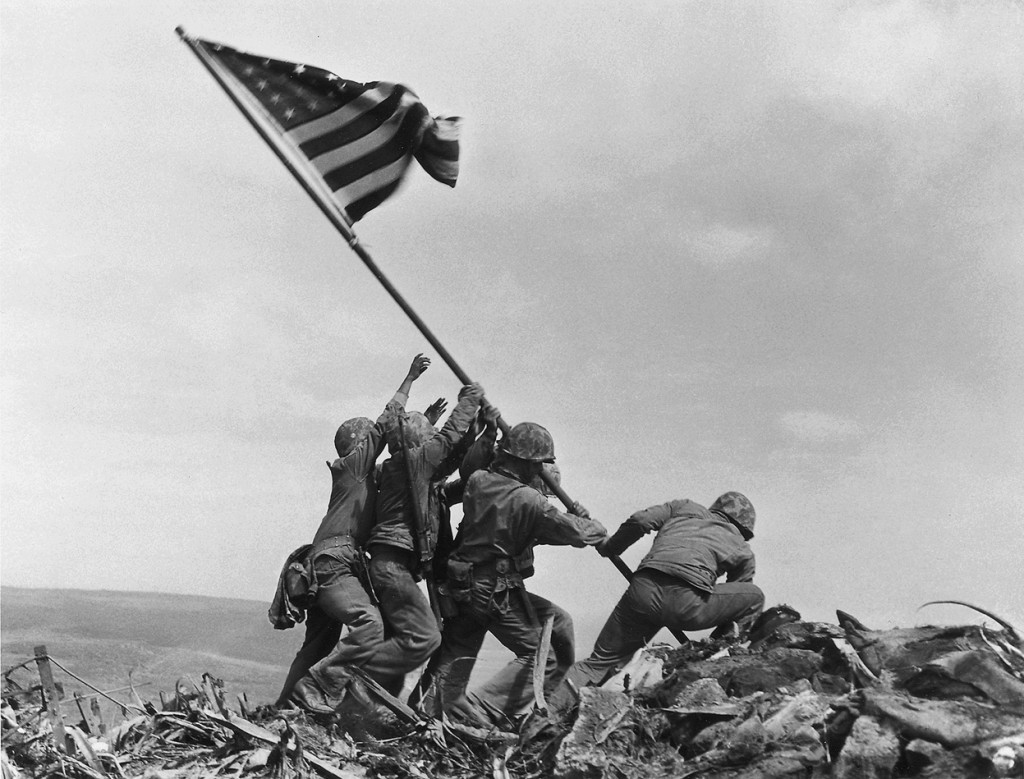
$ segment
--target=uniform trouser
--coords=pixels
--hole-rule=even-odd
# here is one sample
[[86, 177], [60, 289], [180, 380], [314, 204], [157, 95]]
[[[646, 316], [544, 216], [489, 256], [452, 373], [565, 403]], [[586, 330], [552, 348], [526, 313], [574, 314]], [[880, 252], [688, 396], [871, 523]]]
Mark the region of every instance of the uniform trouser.
[[277, 702], [278, 707], [284, 705], [288, 700], [297, 682], [306, 675], [314, 664], [327, 656], [339, 641], [342, 629], [341, 623], [327, 616], [315, 603], [307, 610], [304, 642], [293, 660]]
[[[572, 620], [568, 613], [548, 600], [519, 588], [494, 591], [494, 580], [482, 579], [473, 583], [470, 602], [459, 604], [459, 614], [445, 621], [441, 647], [432, 662], [434, 694], [427, 704], [428, 710], [446, 710], [465, 693], [471, 671], [487, 633], [491, 633], [507, 648], [516, 654], [516, 658], [478, 689], [466, 696], [481, 710], [511, 718], [533, 699], [532, 677], [534, 657], [541, 638], [543, 624], [550, 617], [554, 617], [550, 650], [545, 669], [545, 688], [549, 691], [554, 689], [574, 660], [574, 634]], [[536, 619], [527, 610], [523, 599], [529, 599]]]
[[393, 694], [401, 692], [405, 675], [427, 661], [441, 643], [440, 632], [429, 602], [417, 584], [412, 572], [414, 561], [413, 553], [396, 547], [375, 545], [371, 547], [370, 577], [386, 626], [385, 638], [372, 657], [363, 667], [375, 680]]
[[[346, 665], [364, 666], [374, 656], [384, 638], [384, 630], [380, 612], [358, 574], [359, 564], [354, 546], [333, 547], [329, 552], [318, 555], [313, 562], [314, 575], [319, 586], [315, 604], [307, 614], [306, 638], [292, 665], [279, 701], [286, 700], [295, 684], [307, 671], [328, 696], [340, 699], [350, 678]], [[347, 632], [341, 637], [342, 627], [347, 627]]]
[[763, 610], [765, 594], [753, 583], [718, 583], [711, 594], [695, 589], [677, 577], [652, 569], [642, 569], [637, 572], [599, 634], [591, 656], [573, 666], [565, 677], [578, 687], [601, 683], [625, 663], [640, 648], [650, 641], [662, 627], [684, 631], [705, 629], [736, 621], [741, 628], [748, 627]]

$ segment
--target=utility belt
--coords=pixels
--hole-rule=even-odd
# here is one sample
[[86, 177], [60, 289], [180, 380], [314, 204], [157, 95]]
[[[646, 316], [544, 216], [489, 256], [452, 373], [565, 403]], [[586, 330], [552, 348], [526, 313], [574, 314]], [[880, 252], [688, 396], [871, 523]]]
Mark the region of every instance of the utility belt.
[[443, 594], [449, 597], [456, 604], [468, 604], [472, 599], [472, 592], [478, 582], [492, 581], [489, 603], [493, 604], [498, 594], [514, 590], [525, 590], [525, 586], [520, 568], [521, 558], [502, 557], [478, 563], [449, 559], [447, 565], [447, 578], [443, 588]]
[[355, 542], [350, 533], [345, 533], [326, 538], [314, 544], [309, 553], [309, 559], [314, 560], [319, 554], [336, 548], [349, 547], [356, 548]]
[[[345, 533], [324, 539], [311, 546], [306, 554], [293, 560], [283, 572], [284, 586], [291, 601], [308, 609], [315, 601], [318, 592], [322, 584], [317, 574], [315, 562], [317, 558], [325, 555], [346, 564], [351, 564], [352, 572], [364, 585], [368, 585], [368, 575], [365, 556], [350, 534]], [[350, 554], [339, 554], [334, 551], [341, 549], [351, 550]]]

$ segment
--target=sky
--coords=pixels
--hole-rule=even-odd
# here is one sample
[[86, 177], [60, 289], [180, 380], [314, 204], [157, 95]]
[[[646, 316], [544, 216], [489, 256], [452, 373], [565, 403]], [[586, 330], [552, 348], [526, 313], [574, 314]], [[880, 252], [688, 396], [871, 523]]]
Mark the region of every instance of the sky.
[[[869, 0], [713, 3], [179, 2], [6, 0], [0, 8], [0, 582], [14, 586], [160, 591], [269, 600], [286, 554], [311, 538], [326, 508], [334, 429], [347, 417], [378, 414], [418, 351], [434, 360], [412, 391], [411, 408], [458, 395], [459, 383], [176, 36], [174, 28], [262, 55], [323, 67], [349, 79], [399, 81], [413, 88], [433, 113], [463, 116], [461, 173], [452, 191], [413, 166], [401, 191], [358, 224], [357, 233], [380, 267], [509, 422], [537, 421], [552, 431], [565, 489], [613, 532], [633, 511], [678, 497], [707, 504], [726, 489], [744, 492], [757, 508], [757, 577], [769, 604], [789, 603], [809, 619], [830, 620], [839, 608], [876, 627], [976, 619], [964, 608], [919, 606], [934, 598], [967, 600], [1024, 624], [1021, 554], [1024, 506], [1024, 5], [1010, 0]], [[626, 586], [614, 568], [590, 549], [540, 548], [532, 589], [567, 607], [580, 625], [600, 624]], [[650, 545], [646, 537], [623, 556], [634, 567]]]

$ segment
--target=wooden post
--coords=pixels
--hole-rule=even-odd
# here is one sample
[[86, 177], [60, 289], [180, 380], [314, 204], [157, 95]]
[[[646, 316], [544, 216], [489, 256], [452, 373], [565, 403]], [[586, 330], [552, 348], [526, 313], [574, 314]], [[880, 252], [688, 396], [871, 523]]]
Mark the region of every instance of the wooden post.
[[[100, 724], [95, 716], [93, 707], [86, 703], [86, 698], [75, 692], [74, 698], [87, 730], [89, 734], [98, 737], [100, 734]], [[92, 703], [98, 706], [97, 699], [92, 696]]]
[[97, 736], [105, 736], [107, 732], [107, 728], [98, 699], [98, 697], [93, 697], [91, 703], [91, 710], [95, 722], [98, 728]]
[[33, 648], [44, 695], [46, 699], [45, 703], [53, 731], [57, 748], [66, 753], [68, 750], [64, 725], [60, 709], [60, 699], [54, 681], [51, 667], [49, 661], [46, 645], [40, 645]]

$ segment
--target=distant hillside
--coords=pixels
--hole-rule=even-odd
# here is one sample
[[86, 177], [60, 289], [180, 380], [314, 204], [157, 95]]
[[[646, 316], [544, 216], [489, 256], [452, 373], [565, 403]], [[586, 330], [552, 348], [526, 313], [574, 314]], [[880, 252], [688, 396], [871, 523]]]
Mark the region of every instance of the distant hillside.
[[[268, 702], [276, 696], [287, 667], [302, 640], [303, 626], [289, 631], [274, 631], [266, 617], [267, 603], [237, 599], [127, 592], [27, 589], [0, 587], [0, 629], [4, 669], [32, 656], [35, 644], [46, 644], [51, 655], [76, 674], [105, 690], [127, 685], [130, 671], [135, 682], [152, 682], [139, 690], [143, 697], [156, 697], [158, 690], [172, 691], [177, 679], [191, 675], [197, 682], [204, 671], [224, 679], [230, 692], [247, 692], [251, 700]], [[58, 673], [69, 689], [81, 689], [81, 685]]]
[[[139, 592], [34, 589], [0, 586], [0, 633], [3, 669], [33, 657], [33, 646], [46, 644], [49, 654], [70, 670], [104, 691], [128, 685], [130, 671], [133, 683], [149, 683], [138, 688], [143, 699], [158, 700], [158, 692], [172, 693], [178, 680], [191, 678], [199, 682], [204, 671], [224, 680], [227, 691], [232, 695], [245, 692], [252, 703], [269, 703], [276, 698], [290, 662], [304, 639], [304, 624], [287, 631], [274, 630], [265, 616], [269, 603], [249, 600]], [[484, 681], [513, 657], [489, 635], [473, 671], [472, 684]], [[578, 656], [588, 654], [603, 620], [580, 620], [576, 623]], [[65, 684], [68, 698], [75, 690], [86, 694], [88, 689], [58, 671], [54, 677]], [[37, 682], [34, 665], [30, 671], [20, 671], [11, 678], [24, 685]]]

